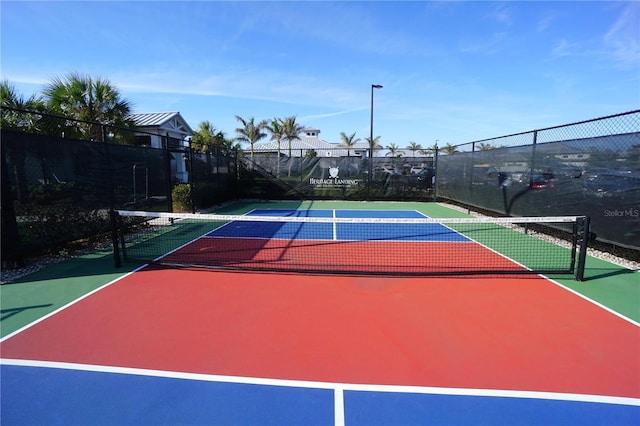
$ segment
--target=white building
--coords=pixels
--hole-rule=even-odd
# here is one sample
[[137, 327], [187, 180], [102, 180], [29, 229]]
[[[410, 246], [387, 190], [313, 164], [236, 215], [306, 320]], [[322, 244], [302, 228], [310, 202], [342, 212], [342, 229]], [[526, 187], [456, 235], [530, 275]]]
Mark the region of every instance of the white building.
[[304, 135], [297, 139], [291, 141], [291, 151], [289, 148], [289, 141], [284, 138], [281, 142], [279, 151], [277, 141], [272, 141], [254, 144], [254, 154], [258, 155], [263, 154], [273, 154], [282, 156], [301, 157], [305, 157], [309, 151], [315, 151], [317, 157], [339, 157], [356, 156], [361, 157], [367, 155], [368, 148], [368, 143], [360, 141], [348, 149], [344, 145], [328, 142], [319, 138], [320, 129], [309, 127], [304, 129]]
[[162, 112], [160, 113], [149, 113], [133, 114], [128, 117], [135, 122], [137, 128], [140, 132], [136, 134], [136, 144], [143, 146], [148, 146], [154, 148], [168, 148], [172, 153], [171, 165], [172, 177], [181, 182], [188, 182], [188, 173], [186, 167], [186, 161], [185, 157], [181, 151], [185, 151], [188, 146], [187, 138], [193, 136], [194, 132], [179, 112]]

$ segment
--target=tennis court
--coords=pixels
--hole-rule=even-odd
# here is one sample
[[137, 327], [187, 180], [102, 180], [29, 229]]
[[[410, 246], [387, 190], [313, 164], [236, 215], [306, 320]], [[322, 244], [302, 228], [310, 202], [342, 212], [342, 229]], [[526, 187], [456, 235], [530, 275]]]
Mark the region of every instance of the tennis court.
[[[552, 270], [573, 259], [570, 250], [539, 241], [522, 249], [513, 246], [529, 236], [521, 232], [506, 239], [502, 234], [515, 231], [492, 223], [490, 232], [478, 224], [435, 224], [419, 222], [431, 217], [466, 216], [435, 205], [412, 209], [405, 205], [377, 209], [317, 203], [318, 208], [273, 203], [273, 208], [248, 205], [231, 213], [246, 217], [236, 221], [194, 221], [188, 216], [159, 225], [162, 216], [152, 217], [147, 231], [125, 246], [128, 257], [154, 258], [157, 262], [103, 283], [2, 337], [2, 424], [224, 424], [259, 425], [538, 424], [637, 424], [640, 414], [640, 329], [637, 321], [571, 289], [565, 282], [591, 287], [596, 282], [576, 283], [572, 275], [556, 280], [525, 271], [550, 266], [523, 252], [547, 252]], [[454, 256], [462, 257], [478, 272], [440, 276], [407, 276], [417, 264], [432, 262], [437, 273], [446, 264], [442, 252], [449, 256], [448, 264], [460, 269]], [[323, 265], [348, 269], [355, 263], [358, 274], [321, 273]], [[292, 273], [304, 261], [319, 273]], [[318, 221], [287, 222], [281, 218], [322, 219]], [[366, 271], [392, 271], [392, 275], [364, 274], [362, 268]], [[276, 221], [252, 220], [271, 216]], [[208, 258], [218, 259], [204, 266]]]

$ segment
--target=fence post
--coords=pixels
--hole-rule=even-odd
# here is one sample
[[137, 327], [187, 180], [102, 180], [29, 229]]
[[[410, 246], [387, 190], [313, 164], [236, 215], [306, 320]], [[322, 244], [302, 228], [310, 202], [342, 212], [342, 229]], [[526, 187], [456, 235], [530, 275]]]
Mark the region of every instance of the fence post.
[[[23, 266], [24, 264], [22, 243], [21, 244], [14, 204], [15, 196], [10, 184], [7, 163], [5, 156], [6, 146], [4, 142], [6, 138], [2, 137], [3, 146], [1, 150], [2, 161], [1, 166], [2, 179], [1, 180], [1, 205], [2, 251], [1, 249], [3, 267], [5, 262], [10, 262], [14, 264], [10, 266]], [[15, 149], [25, 149], [20, 146]]]
[[114, 261], [114, 266], [118, 269], [121, 265], [121, 260], [119, 247], [118, 230], [118, 213], [114, 209], [110, 209], [109, 214], [110, 214], [111, 230], [111, 236], [113, 249]]
[[167, 204], [168, 212], [173, 212], [172, 190], [171, 165], [171, 156], [169, 140], [169, 133], [167, 132], [165, 137], [163, 146], [164, 150], [165, 162], [165, 169], [167, 184]]
[[[475, 142], [472, 143], [472, 148], [470, 161], [469, 182], [469, 198], [472, 204], [476, 204], [476, 195], [474, 191], [474, 177], [475, 171], [474, 167], [475, 161]], [[470, 214], [470, 207], [467, 213]]]
[[437, 201], [438, 197], [438, 173], [439, 175], [438, 166], [438, 154], [439, 150], [437, 144], [435, 146], [433, 164], [433, 178], [432, 182], [433, 202]]
[[193, 152], [192, 145], [192, 141], [189, 137], [188, 144], [188, 153], [187, 157], [188, 165], [188, 177], [189, 191], [189, 195], [191, 206], [192, 213], [196, 213], [196, 207], [194, 199], [195, 192], [194, 183]]
[[533, 183], [534, 176], [535, 170], [535, 160], [537, 141], [538, 130], [533, 131], [533, 138], [531, 152], [530, 170], [529, 183], [529, 188], [531, 188]]

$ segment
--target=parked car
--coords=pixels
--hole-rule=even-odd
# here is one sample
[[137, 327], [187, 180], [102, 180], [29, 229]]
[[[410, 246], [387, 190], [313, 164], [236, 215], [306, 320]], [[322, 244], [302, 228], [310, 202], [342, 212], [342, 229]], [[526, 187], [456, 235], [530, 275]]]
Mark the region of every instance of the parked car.
[[546, 171], [539, 173], [535, 173], [529, 183], [529, 187], [534, 190], [539, 190], [549, 188], [554, 188], [557, 180], [554, 174], [550, 171]]
[[600, 173], [588, 176], [586, 183], [585, 189], [588, 194], [592, 194], [599, 198], [613, 197], [624, 198], [631, 196], [637, 197], [640, 190], [640, 175], [621, 172], [611, 172], [609, 173]]

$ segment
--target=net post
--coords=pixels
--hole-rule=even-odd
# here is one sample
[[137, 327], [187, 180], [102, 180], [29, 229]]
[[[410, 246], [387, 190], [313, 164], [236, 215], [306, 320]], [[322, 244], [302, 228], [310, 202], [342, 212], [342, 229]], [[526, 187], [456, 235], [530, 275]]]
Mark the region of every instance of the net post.
[[589, 236], [590, 236], [590, 216], [584, 216], [582, 220], [582, 230], [580, 242], [580, 246], [578, 259], [578, 263], [576, 273], [576, 281], [584, 281], [584, 275], [587, 252]]
[[121, 260], [119, 247], [118, 230], [118, 214], [115, 210], [111, 209], [109, 212], [110, 216], [111, 226], [111, 234], [113, 250], [114, 262], [114, 267], [117, 268], [121, 267]]
[[578, 247], [580, 228], [579, 224], [580, 219], [576, 219], [576, 221], [572, 223], [571, 244], [571, 261], [569, 273], [575, 276], [576, 272], [576, 268]]

